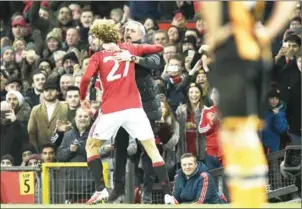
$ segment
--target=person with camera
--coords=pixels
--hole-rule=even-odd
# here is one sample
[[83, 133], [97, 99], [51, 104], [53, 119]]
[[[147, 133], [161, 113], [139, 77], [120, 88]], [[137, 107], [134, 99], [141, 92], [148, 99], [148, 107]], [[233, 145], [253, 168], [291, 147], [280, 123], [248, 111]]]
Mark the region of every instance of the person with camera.
[[20, 121], [18, 121], [16, 116], [10, 104], [6, 101], [2, 101], [1, 104], [1, 157], [5, 155], [10, 154], [14, 159], [15, 166], [16, 165], [20, 165], [22, 161], [21, 150], [23, 145], [27, 142], [28, 142], [28, 135], [25, 127], [23, 127]]
[[[63, 140], [60, 146], [57, 151], [57, 160], [61, 162], [87, 162], [87, 156], [85, 148], [89, 132], [91, 125], [91, 119], [90, 112], [84, 109], [80, 108], [76, 111], [75, 121], [72, 124], [72, 128], [64, 134]], [[77, 201], [81, 197], [88, 192], [92, 192], [94, 188], [92, 182], [88, 182], [83, 188], [82, 183], [82, 179], [90, 179], [90, 176], [88, 176], [88, 170], [85, 168], [75, 168], [67, 170], [66, 185], [66, 189], [67, 199], [72, 202]]]

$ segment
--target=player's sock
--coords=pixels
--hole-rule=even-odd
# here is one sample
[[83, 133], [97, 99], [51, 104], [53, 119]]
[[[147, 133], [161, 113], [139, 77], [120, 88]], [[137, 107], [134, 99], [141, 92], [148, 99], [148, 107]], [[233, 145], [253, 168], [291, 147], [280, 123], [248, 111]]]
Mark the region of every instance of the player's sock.
[[225, 163], [225, 171], [228, 178], [228, 185], [231, 197], [232, 206], [237, 208], [242, 208], [246, 207], [257, 208], [263, 207], [267, 202], [266, 186], [267, 182], [267, 163], [262, 146], [257, 134], [257, 124], [259, 124], [259, 120], [253, 116], [249, 118], [229, 118], [225, 119], [221, 127], [220, 138], [222, 143]]
[[171, 190], [170, 190], [168, 174], [167, 169], [164, 162], [163, 161], [161, 162], [153, 163], [152, 165], [156, 174], [158, 178], [162, 188], [164, 192], [164, 194], [171, 194]]
[[92, 175], [95, 181], [95, 185], [96, 191], [102, 191], [105, 187], [105, 185], [103, 177], [103, 166], [100, 157], [97, 155], [93, 156], [88, 158], [88, 166], [92, 173]]

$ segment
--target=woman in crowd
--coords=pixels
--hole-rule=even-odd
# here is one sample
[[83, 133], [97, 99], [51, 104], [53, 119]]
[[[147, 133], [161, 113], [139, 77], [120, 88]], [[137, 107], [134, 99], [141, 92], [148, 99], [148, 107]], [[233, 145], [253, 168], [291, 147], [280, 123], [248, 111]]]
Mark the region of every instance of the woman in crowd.
[[198, 133], [198, 123], [199, 125], [202, 109], [204, 108], [202, 96], [202, 90], [199, 86], [194, 83], [191, 83], [188, 89], [186, 94], [187, 100], [185, 104], [178, 107], [176, 111], [176, 116], [178, 121], [180, 125], [180, 137], [177, 152], [178, 162], [180, 162], [180, 156], [185, 153], [189, 152], [197, 156], [198, 160], [204, 160], [205, 156], [205, 149], [206, 143], [205, 138]]

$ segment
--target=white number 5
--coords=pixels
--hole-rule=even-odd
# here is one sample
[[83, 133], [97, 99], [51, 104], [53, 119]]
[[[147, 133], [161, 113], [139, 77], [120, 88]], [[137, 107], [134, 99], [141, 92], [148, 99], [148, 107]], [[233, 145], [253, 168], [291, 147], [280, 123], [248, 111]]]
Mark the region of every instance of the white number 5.
[[[117, 70], [118, 72], [119, 66], [120, 66], [118, 61], [111, 56], [107, 56], [109, 57], [105, 57], [103, 61], [106, 63], [107, 62], [111, 60], [114, 61], [114, 65], [110, 72], [109, 73], [107, 77], [107, 81], [110, 82], [121, 78], [122, 76], [121, 74], [116, 74]], [[129, 69], [130, 62], [127, 61], [125, 65], [124, 72], [123, 71], [123, 77], [126, 77], [128, 73]]]

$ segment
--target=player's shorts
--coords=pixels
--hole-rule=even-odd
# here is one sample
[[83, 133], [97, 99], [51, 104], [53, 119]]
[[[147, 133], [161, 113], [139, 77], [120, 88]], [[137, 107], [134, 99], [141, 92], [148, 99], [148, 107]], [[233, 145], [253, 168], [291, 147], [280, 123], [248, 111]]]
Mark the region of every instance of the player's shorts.
[[259, 80], [259, 63], [254, 61], [244, 60], [240, 58], [236, 52], [236, 48], [235, 44], [231, 41], [227, 41], [223, 46], [216, 50], [215, 55], [215, 63], [211, 67], [209, 74], [209, 82], [215, 87], [216, 87], [219, 93], [219, 104], [218, 106], [224, 118], [225, 117], [244, 117], [252, 115], [258, 115], [259, 111], [259, 87], [261, 84]]
[[89, 138], [97, 139], [102, 140], [109, 140], [115, 137], [119, 128], [122, 127], [134, 138], [136, 138], [141, 141], [143, 140], [154, 139], [154, 135], [149, 121], [146, 114], [142, 108], [132, 108], [134, 109], [129, 109], [116, 112], [107, 114], [99, 114], [99, 115], [90, 129]]

